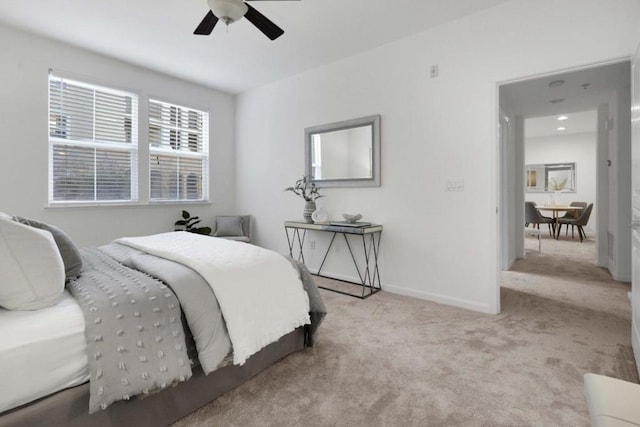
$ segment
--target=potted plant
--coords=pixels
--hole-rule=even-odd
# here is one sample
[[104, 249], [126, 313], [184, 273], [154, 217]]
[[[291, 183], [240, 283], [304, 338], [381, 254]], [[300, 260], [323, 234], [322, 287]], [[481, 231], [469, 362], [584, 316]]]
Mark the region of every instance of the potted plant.
[[318, 188], [310, 176], [304, 176], [304, 177], [296, 181], [294, 186], [285, 188], [284, 191], [290, 191], [305, 200], [305, 206], [303, 212], [303, 217], [307, 223], [312, 223], [313, 221], [311, 217], [316, 208], [315, 200], [323, 196], [319, 194]]
[[210, 235], [213, 230], [209, 227], [194, 227], [202, 221], [197, 216], [191, 217], [190, 213], [183, 209], [182, 214], [183, 219], [179, 220], [174, 223], [175, 231], [185, 231], [200, 234], [206, 235]]

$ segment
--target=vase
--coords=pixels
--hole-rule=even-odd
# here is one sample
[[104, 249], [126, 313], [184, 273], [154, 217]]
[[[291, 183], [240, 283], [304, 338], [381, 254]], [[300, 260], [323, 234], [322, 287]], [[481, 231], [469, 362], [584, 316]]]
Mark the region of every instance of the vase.
[[320, 207], [314, 211], [312, 215], [312, 219], [314, 223], [326, 223], [328, 219], [328, 215], [324, 209]]
[[313, 212], [316, 210], [316, 206], [315, 201], [306, 201], [303, 212], [303, 217], [306, 223], [313, 223], [312, 216]]
[[561, 200], [561, 191], [554, 191], [554, 196], [553, 194], [554, 201], [553, 205], [555, 206], [559, 206], [562, 205]]

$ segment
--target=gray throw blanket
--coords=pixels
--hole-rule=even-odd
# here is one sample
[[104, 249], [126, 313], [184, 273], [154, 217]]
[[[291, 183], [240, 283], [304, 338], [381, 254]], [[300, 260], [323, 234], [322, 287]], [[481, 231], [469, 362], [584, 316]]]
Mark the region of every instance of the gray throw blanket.
[[327, 313], [325, 304], [320, 294], [319, 289], [315, 284], [311, 275], [306, 266], [301, 262], [290, 259], [290, 261], [299, 272], [299, 276], [302, 282], [304, 288], [308, 295], [310, 304], [310, 318], [311, 322], [309, 325], [305, 325], [305, 345], [310, 347], [314, 345], [315, 336], [319, 327]]
[[227, 364], [231, 361], [232, 348], [224, 320], [216, 297], [206, 280], [195, 271], [188, 267], [176, 262], [158, 257], [121, 244], [113, 243], [99, 247], [101, 251], [128, 267], [144, 272], [161, 280], [171, 288], [178, 298], [197, 350], [197, 357], [203, 370], [207, 374]]
[[83, 268], [80, 276], [68, 283], [67, 287], [78, 302], [84, 312], [87, 349], [90, 372], [90, 413], [103, 409], [115, 401], [129, 398], [135, 395], [152, 393], [189, 379], [192, 374], [185, 344], [185, 337], [181, 322], [181, 311], [179, 302], [171, 290], [160, 281], [143, 273], [124, 266], [97, 249], [82, 249]]

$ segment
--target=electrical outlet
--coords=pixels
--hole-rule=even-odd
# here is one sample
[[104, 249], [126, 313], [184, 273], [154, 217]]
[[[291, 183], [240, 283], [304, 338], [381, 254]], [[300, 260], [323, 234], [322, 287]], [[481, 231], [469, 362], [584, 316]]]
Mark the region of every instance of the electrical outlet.
[[433, 78], [437, 78], [439, 75], [439, 66], [437, 65], [432, 65], [430, 69], [430, 77]]
[[315, 240], [311, 240], [310, 243], [310, 248], [313, 250], [315, 250], [316, 246], [316, 242]]

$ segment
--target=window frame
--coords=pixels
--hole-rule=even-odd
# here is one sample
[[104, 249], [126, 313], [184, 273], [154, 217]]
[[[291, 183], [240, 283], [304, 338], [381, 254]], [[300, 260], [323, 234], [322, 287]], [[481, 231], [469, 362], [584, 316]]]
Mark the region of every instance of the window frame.
[[[146, 160], [148, 167], [148, 201], [150, 205], [175, 204], [197, 204], [210, 203], [210, 157], [209, 153], [210, 145], [210, 112], [206, 109], [188, 106], [158, 97], [148, 97], [148, 105], [147, 124], [148, 140], [147, 149], [148, 156]], [[151, 162], [154, 156], [160, 156], [173, 157], [177, 159], [201, 159], [201, 198], [153, 198], [153, 186]], [[201, 151], [189, 151], [180, 149], [183, 143], [179, 144], [178, 149], [159, 146], [152, 146], [151, 126], [157, 126], [161, 135], [163, 129], [170, 133], [175, 131], [177, 136], [182, 132], [190, 132], [188, 128], [183, 128], [177, 124], [168, 124], [161, 119], [152, 118], [152, 104], [160, 104], [160, 108], [166, 107], [170, 109], [174, 108], [181, 114], [192, 112], [199, 114], [199, 118], [202, 122], [200, 134], [201, 140]], [[180, 183], [179, 176], [181, 168], [176, 168], [176, 182]], [[184, 194], [188, 193], [188, 184], [185, 184]], [[180, 196], [179, 184], [176, 191]], [[186, 144], [190, 144], [187, 139]]]
[[[47, 81], [47, 160], [48, 164], [47, 193], [47, 206], [51, 207], [124, 205], [139, 204], [139, 107], [139, 94], [133, 91], [120, 89], [95, 82], [85, 78], [78, 78], [49, 70]], [[52, 107], [52, 80], [60, 82], [60, 85], [67, 83], [93, 91], [91, 115], [93, 119], [90, 139], [74, 138], [67, 138], [69, 130], [64, 128], [64, 132], [54, 136], [51, 124], [53, 114]], [[61, 147], [86, 148], [94, 151], [93, 170], [93, 199], [76, 199], [55, 200], [54, 163], [54, 150]], [[131, 119], [129, 123], [131, 142], [121, 142], [96, 139], [96, 109], [96, 92], [105, 94], [131, 98], [130, 114], [120, 116]], [[129, 153], [130, 174], [129, 179], [129, 199], [98, 199], [98, 190], [99, 182], [96, 178], [98, 171], [98, 153], [110, 152]], [[63, 120], [66, 124], [68, 117], [56, 115], [55, 120]]]

